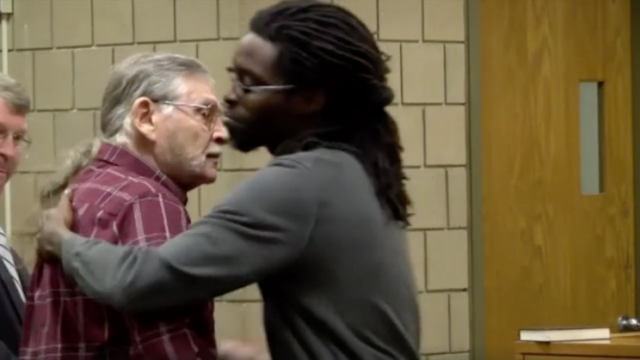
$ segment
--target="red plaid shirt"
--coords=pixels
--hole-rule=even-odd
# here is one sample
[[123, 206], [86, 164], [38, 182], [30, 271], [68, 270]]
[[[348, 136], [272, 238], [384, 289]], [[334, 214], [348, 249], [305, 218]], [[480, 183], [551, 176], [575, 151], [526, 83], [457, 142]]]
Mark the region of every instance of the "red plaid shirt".
[[[123, 313], [92, 300], [79, 291], [72, 279], [65, 276], [61, 264], [37, 261], [27, 296], [20, 359], [65, 360], [112, 359], [116, 360], [135, 359], [163, 360], [215, 359], [215, 349], [212, 302], [195, 306], [154, 313], [136, 314]], [[103, 239], [116, 244], [135, 244], [141, 246], [157, 246], [187, 229], [190, 220], [185, 208], [187, 195], [164, 175], [121, 147], [105, 144], [100, 149], [93, 163], [75, 178], [73, 204], [75, 215], [74, 231], [84, 236]]]

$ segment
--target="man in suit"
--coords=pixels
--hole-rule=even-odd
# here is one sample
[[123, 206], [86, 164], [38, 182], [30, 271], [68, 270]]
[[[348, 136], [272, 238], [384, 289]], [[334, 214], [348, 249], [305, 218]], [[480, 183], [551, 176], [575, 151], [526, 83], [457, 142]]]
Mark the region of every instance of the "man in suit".
[[[22, 321], [26, 290], [29, 282], [29, 274], [21, 258], [10, 247], [4, 230], [0, 228], [0, 360], [12, 360], [17, 359], [22, 328]], [[0, 190], [7, 183], [18, 166], [21, 155], [30, 143], [27, 131], [26, 117], [30, 109], [30, 100], [22, 86], [18, 82], [4, 74], [0, 74]]]

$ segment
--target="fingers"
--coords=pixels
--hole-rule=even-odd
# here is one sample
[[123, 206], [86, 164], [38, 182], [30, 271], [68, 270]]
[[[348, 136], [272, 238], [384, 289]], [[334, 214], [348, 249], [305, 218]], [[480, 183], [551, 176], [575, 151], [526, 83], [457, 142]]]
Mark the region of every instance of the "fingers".
[[61, 202], [70, 202], [72, 197], [72, 191], [70, 188], [66, 188], [63, 193], [61, 197]]
[[36, 235], [35, 236], [37, 244], [37, 248], [36, 250], [38, 259], [47, 262], [51, 261], [56, 260], [49, 252], [47, 248], [47, 243], [45, 238], [43, 238], [43, 227], [45, 222], [50, 214], [48, 213], [52, 210], [45, 210], [41, 215], [40, 220], [39, 227]]
[[71, 202], [73, 193], [71, 189], [67, 188], [68, 189], [65, 189], [61, 196], [57, 205], [56, 208], [64, 213], [70, 211], [71, 207]]
[[38, 260], [41, 260], [47, 262], [51, 262], [58, 261], [59, 259], [51, 254], [51, 253], [47, 251], [41, 247], [36, 248], [36, 252]]

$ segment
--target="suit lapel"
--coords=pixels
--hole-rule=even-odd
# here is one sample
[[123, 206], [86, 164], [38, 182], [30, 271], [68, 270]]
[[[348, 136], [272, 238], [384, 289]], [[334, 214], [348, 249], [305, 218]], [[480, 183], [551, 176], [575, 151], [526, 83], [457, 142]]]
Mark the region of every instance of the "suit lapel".
[[20, 320], [22, 321], [23, 314], [24, 308], [24, 304], [19, 294], [11, 276], [8, 271], [4, 263], [0, 262], [0, 282], [4, 288], [7, 293], [8, 293], [14, 308]]
[[26, 298], [30, 283], [30, 278], [31, 276], [22, 259], [12, 248], [11, 252], [13, 256], [16, 267], [16, 270], [20, 279], [24, 294]]

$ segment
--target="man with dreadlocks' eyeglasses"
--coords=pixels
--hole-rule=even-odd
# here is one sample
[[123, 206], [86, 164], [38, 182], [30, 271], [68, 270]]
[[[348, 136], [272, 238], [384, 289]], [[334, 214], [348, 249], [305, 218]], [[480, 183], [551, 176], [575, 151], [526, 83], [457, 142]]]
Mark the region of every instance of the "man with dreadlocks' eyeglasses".
[[234, 85], [225, 98], [225, 120], [233, 146], [245, 153], [264, 146], [275, 156], [272, 162], [234, 190], [191, 228], [158, 248], [119, 247], [98, 240], [81, 237], [67, 230], [73, 219], [66, 199], [43, 217], [40, 248], [60, 257], [65, 270], [85, 293], [102, 302], [132, 311], [156, 310], [217, 297], [253, 283], [259, 284], [264, 302], [264, 320], [271, 357], [278, 360], [329, 359], [369, 360], [384, 359], [418, 359], [419, 317], [413, 276], [404, 242], [410, 203], [405, 187], [397, 125], [385, 109], [392, 102], [393, 94], [387, 82], [388, 59], [379, 49], [371, 33], [360, 20], [344, 8], [321, 1], [287, 0], [258, 12], [250, 22], [250, 32], [241, 39], [229, 70]]

